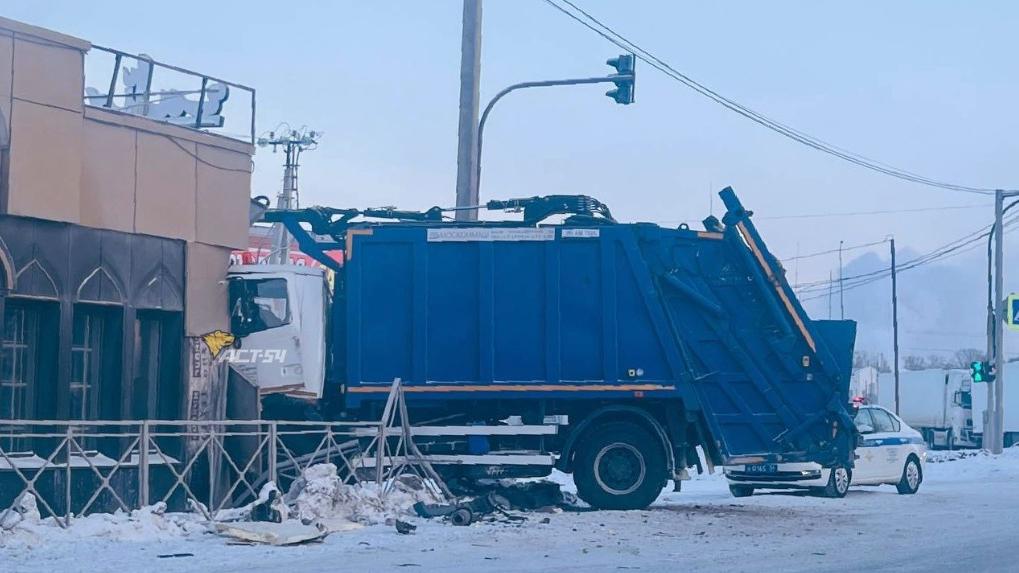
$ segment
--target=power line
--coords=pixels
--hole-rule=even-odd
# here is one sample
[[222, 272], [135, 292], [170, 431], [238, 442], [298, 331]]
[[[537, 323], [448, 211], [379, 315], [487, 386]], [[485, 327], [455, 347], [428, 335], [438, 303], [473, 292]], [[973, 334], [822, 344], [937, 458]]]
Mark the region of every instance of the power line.
[[[972, 244], [986, 236], [991, 226], [992, 225], [988, 225], [952, 241], [925, 254], [904, 263], [901, 267], [905, 268], [908, 265], [913, 265], [925, 262], [933, 258], [939, 258], [946, 252], [953, 252], [957, 249]], [[844, 280], [852, 280], [870, 277], [884, 273], [890, 274], [890, 267], [848, 277]], [[825, 287], [829, 281], [816, 281], [809, 283], [800, 284], [800, 291], [806, 291], [813, 290]], [[1014, 222], [1014, 219], [1008, 222]]]
[[631, 52], [642, 61], [711, 100], [736, 113], [786, 137], [807, 146], [870, 170], [903, 180], [953, 191], [986, 195], [993, 194], [995, 190], [991, 188], [968, 186], [941, 181], [923, 176], [873, 160], [861, 155], [835, 146], [770, 118], [720, 94], [689, 77], [617, 32], [569, 0], [560, 0], [582, 16], [582, 17], [551, 0], [543, 0], [549, 5], [619, 47]]
[[879, 245], [886, 243], [889, 239], [883, 239], [881, 240], [857, 245], [845, 246], [840, 249], [832, 249], [781, 259], [782, 262], [788, 262], [806, 259], [824, 255], [837, 253], [841, 250], [842, 252], [855, 250], [868, 247]]
[[966, 205], [935, 207], [915, 208], [884, 210], [878, 210], [847, 212], [833, 212], [821, 213], [768, 216], [758, 217], [758, 220], [772, 220], [795, 219], [820, 218], [837, 217], [864, 216], [886, 214], [896, 214], [941, 211], [982, 208], [988, 208], [992, 204], [970, 204]]
[[[993, 207], [993, 204], [968, 204], [950, 206], [877, 210], [838, 212], [827, 212], [761, 216], [755, 216], [755, 220], [770, 220], [803, 219], [860, 216], [867, 216], [889, 214], [902, 214], [983, 208]], [[691, 220], [658, 220], [653, 222], [664, 225], [681, 223], [695, 224], [701, 221], [689, 219]]]
[[[898, 267], [896, 272], [902, 272], [962, 254], [980, 246], [980, 242], [989, 234], [989, 226], [975, 232], [980, 234], [972, 237], [968, 235], [931, 252], [911, 260]], [[844, 286], [845, 291], [856, 289], [887, 278], [891, 273], [891, 267], [849, 277], [843, 283], [850, 281], [849, 286]], [[819, 281], [806, 285], [797, 292], [801, 303], [826, 297], [829, 286], [837, 281]], [[1015, 223], [1019, 220], [1019, 216], [1015, 216], [1004, 224], [1006, 228]]]

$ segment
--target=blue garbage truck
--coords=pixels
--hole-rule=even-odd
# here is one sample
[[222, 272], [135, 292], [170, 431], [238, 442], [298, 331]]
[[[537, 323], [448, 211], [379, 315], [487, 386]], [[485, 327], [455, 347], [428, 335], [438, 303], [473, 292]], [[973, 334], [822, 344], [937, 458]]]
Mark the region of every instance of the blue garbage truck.
[[[264, 220], [284, 224], [304, 252], [326, 268], [261, 265], [233, 267], [230, 282], [232, 328], [242, 348], [284, 351], [285, 359], [248, 365], [245, 375], [261, 389], [266, 416], [377, 420], [395, 379], [400, 379], [412, 422], [494, 426], [558, 424], [556, 433], [435, 438], [424, 445], [434, 454], [519, 454], [490, 475], [545, 475], [554, 468], [573, 474], [580, 498], [599, 508], [627, 509], [647, 507], [671, 478], [678, 485], [692, 467], [812, 461], [827, 467], [851, 467], [857, 434], [847, 406], [855, 322], [810, 319], [798, 301], [778, 260], [768, 249], [732, 188], [719, 192], [726, 209], [723, 218], [707, 217], [701, 229], [617, 222], [606, 205], [581, 194], [487, 202], [484, 221], [455, 221], [440, 207], [424, 211], [316, 208], [267, 211]], [[447, 468], [448, 472], [477, 475], [476, 463]], [[525, 452], [551, 456], [548, 464], [529, 464]]]

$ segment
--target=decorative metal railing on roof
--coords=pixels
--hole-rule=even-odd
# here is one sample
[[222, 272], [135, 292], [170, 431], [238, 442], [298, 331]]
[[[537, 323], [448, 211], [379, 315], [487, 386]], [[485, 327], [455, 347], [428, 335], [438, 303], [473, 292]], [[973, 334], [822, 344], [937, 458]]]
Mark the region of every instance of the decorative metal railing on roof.
[[109, 48], [93, 45], [86, 58], [84, 101], [86, 105], [104, 108], [254, 143], [255, 139], [255, 89], [246, 86], [157, 61], [144, 54], [135, 55]]

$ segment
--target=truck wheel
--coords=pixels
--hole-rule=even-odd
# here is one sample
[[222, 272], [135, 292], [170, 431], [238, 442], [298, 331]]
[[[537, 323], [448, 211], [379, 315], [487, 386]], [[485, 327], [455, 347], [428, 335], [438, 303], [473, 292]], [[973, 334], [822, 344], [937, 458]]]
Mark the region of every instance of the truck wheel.
[[729, 485], [729, 489], [733, 497], [739, 498], [752, 496], [754, 492], [754, 488], [752, 487], [741, 485]]
[[579, 497], [592, 506], [599, 509], [629, 510], [646, 508], [658, 497], [667, 480], [666, 461], [659, 439], [639, 426], [629, 423], [617, 422], [600, 426], [584, 437], [577, 450], [574, 477]]
[[908, 495], [915, 494], [918, 490], [923, 478], [922, 469], [919, 463], [915, 457], [911, 455], [907, 460], [902, 472], [902, 476], [896, 487], [899, 494]]
[[822, 491], [823, 495], [830, 498], [842, 498], [846, 496], [851, 480], [852, 475], [850, 469], [840, 466], [836, 466], [831, 469], [828, 482]]

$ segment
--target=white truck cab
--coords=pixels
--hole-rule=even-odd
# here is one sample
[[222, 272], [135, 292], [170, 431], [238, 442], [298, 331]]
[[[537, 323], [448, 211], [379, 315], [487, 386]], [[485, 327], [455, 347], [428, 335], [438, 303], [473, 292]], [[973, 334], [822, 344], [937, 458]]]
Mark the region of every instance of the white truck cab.
[[296, 265], [257, 265], [233, 265], [228, 269], [231, 329], [237, 340], [234, 348], [224, 351], [232, 367], [258, 388], [260, 395], [283, 393], [296, 398], [317, 399], [322, 397], [326, 363], [326, 314], [328, 302], [328, 292], [322, 269]]

